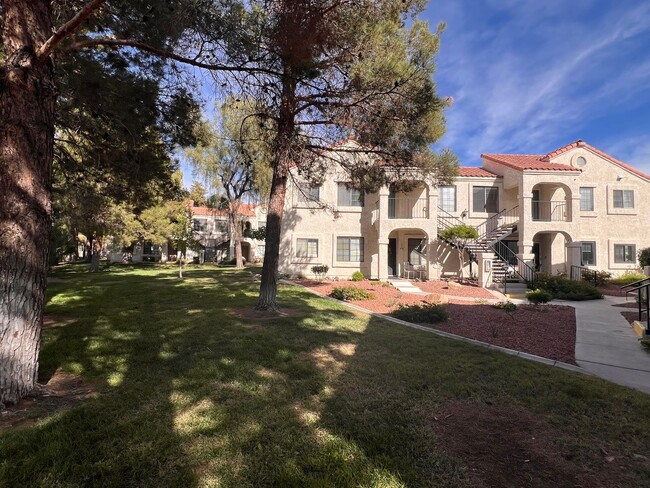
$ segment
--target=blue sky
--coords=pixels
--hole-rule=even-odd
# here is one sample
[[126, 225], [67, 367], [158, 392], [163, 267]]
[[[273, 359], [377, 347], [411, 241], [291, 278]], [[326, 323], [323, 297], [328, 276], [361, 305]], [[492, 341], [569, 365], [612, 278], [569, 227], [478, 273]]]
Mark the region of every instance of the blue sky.
[[454, 150], [464, 166], [479, 166], [481, 153], [503, 153], [544, 154], [575, 140], [580, 139], [650, 174], [650, 0], [543, 0], [432, 0], [423, 16], [435, 27], [441, 20], [446, 22], [435, 78], [441, 95], [454, 97], [454, 104], [447, 112], [447, 133], [439, 143]]
[[[447, 112], [447, 132], [439, 146], [449, 147], [458, 155], [462, 166], [480, 166], [480, 153], [545, 154], [579, 138], [650, 175], [650, 0], [431, 0], [422, 17], [430, 21], [432, 31], [441, 20], [446, 23], [435, 78], [440, 96], [453, 96], [454, 104]], [[183, 164], [186, 186], [192, 182], [191, 168]]]

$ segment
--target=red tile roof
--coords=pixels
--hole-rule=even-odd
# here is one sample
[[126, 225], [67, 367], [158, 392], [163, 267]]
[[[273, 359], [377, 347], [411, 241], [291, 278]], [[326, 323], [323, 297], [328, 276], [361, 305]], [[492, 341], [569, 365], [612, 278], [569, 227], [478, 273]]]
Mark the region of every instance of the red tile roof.
[[507, 154], [482, 154], [481, 157], [518, 170], [531, 170], [554, 171], [559, 171], [580, 172], [581, 170], [568, 165], [547, 162], [542, 159], [546, 156], [544, 155], [529, 155]]
[[475, 167], [459, 167], [459, 172], [458, 176], [461, 177], [502, 177], [499, 175], [497, 175], [483, 168]]
[[610, 161], [616, 165], [625, 169], [647, 180], [650, 180], [650, 175], [641, 172], [627, 164], [601, 151], [582, 140], [577, 140], [544, 156], [542, 160], [545, 161], [549, 161], [553, 158], [577, 147], [582, 147], [587, 149]]
[[[193, 207], [192, 205], [191, 210], [193, 215], [204, 216], [227, 216], [227, 213], [223, 210], [219, 209], [215, 209], [208, 207]], [[241, 203], [239, 210], [239, 216], [254, 217], [255, 215], [255, 209], [257, 205], [248, 203]]]

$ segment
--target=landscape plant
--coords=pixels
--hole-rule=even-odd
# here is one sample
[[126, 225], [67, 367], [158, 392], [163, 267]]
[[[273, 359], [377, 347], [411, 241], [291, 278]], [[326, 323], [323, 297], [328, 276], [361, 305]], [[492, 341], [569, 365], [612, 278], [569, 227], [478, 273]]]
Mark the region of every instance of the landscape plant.
[[539, 288], [534, 290], [529, 290], [525, 295], [529, 302], [536, 305], [541, 304], [547, 303], [553, 299], [553, 295], [549, 291], [540, 289]]
[[647, 266], [650, 266], [650, 247], [638, 250], [638, 259], [641, 269], [643, 269]]
[[366, 278], [365, 277], [363, 273], [359, 271], [356, 271], [352, 274], [351, 279], [353, 281], [362, 281]]
[[408, 305], [400, 304], [398, 308], [392, 312], [392, 315], [397, 318], [408, 322], [417, 323], [435, 323], [447, 321], [449, 317], [449, 314], [443, 305], [430, 303], [420, 303]]
[[327, 265], [316, 265], [311, 267], [311, 271], [313, 272], [316, 277], [316, 278], [320, 280], [324, 279], [327, 274], [329, 270], [329, 266]]
[[458, 279], [462, 284], [464, 270], [466, 262], [466, 247], [469, 242], [478, 238], [478, 232], [475, 227], [463, 224], [461, 224], [456, 226], [450, 227], [439, 232], [439, 237], [453, 246], [457, 251], [459, 262]]
[[330, 292], [330, 296], [333, 298], [344, 301], [363, 301], [370, 300], [374, 298], [374, 294], [363, 289], [353, 286], [344, 286], [340, 287], [336, 287]]

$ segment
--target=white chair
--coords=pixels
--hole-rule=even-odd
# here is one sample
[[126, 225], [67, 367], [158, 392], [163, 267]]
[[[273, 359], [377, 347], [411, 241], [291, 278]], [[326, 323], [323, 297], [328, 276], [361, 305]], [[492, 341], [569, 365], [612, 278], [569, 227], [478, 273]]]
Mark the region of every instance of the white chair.
[[415, 270], [412, 264], [411, 265], [408, 261], [403, 263], [402, 273], [402, 277], [406, 279], [413, 279], [415, 276]]

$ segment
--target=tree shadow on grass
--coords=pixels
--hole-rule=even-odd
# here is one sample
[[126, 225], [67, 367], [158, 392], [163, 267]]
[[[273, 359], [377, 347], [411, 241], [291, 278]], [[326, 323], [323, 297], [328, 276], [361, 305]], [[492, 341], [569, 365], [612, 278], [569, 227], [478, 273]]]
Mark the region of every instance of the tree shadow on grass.
[[[259, 285], [246, 270], [189, 269], [186, 280], [170, 280], [173, 271], [152, 271], [145, 283], [140, 276], [121, 276], [119, 284], [104, 286], [84, 282], [84, 300], [69, 302], [52, 300], [49, 312], [79, 317], [77, 322], [49, 330], [42, 359], [45, 374], [59, 367], [79, 373], [100, 387], [102, 395], [37, 425], [3, 435], [0, 444], [0, 485], [52, 486], [57, 484], [115, 486], [455, 486], [472, 485], [464, 462], [447, 454], [430, 420], [451, 401], [480, 405], [514, 403], [533, 410], [548, 410], [559, 418], [571, 415], [610, 392], [595, 380], [586, 380], [589, 387], [576, 386], [569, 374], [563, 376], [550, 369], [361, 315], [295, 287], [281, 287], [281, 302], [304, 311], [303, 315], [260, 321], [239, 319], [228, 315], [227, 310], [254, 306]], [[56, 285], [55, 293], [74, 296], [74, 283]], [[627, 401], [624, 411], [639, 409], [639, 401]], [[637, 446], [642, 436], [636, 435], [626, 440]]]

